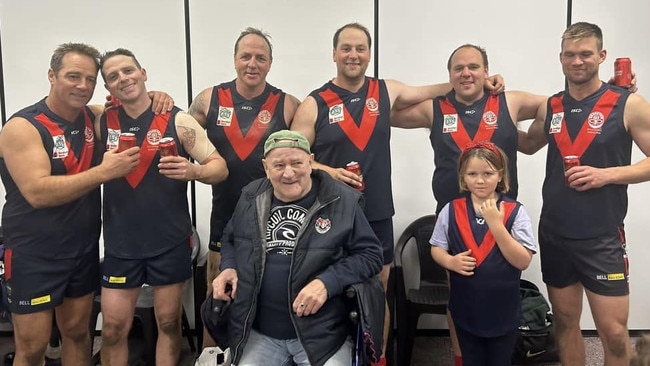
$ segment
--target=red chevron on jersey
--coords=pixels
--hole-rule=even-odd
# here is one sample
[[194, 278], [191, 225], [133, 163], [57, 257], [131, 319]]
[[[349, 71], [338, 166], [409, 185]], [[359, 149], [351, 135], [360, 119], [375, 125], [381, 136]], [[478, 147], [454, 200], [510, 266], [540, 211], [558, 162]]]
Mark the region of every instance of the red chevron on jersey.
[[[224, 132], [233, 149], [242, 162], [248, 157], [259, 143], [264, 135], [272, 118], [278, 102], [281, 96], [280, 93], [270, 93], [268, 98], [261, 107], [259, 112], [245, 137], [238, 123], [237, 112], [233, 113], [230, 126], [224, 126]], [[233, 108], [233, 103], [231, 91], [229, 89], [219, 88], [218, 93], [219, 103], [220, 107]]]
[[[360, 151], [364, 151], [374, 130], [376, 123], [378, 114], [377, 110], [370, 110], [368, 103], [364, 106], [362, 120], [358, 126], [355, 121], [344, 104], [339, 96], [331, 90], [329, 89], [319, 93], [329, 108], [339, 104], [343, 106], [344, 119], [337, 123], [348, 138]], [[371, 105], [379, 105], [379, 83], [377, 80], [369, 79], [368, 89], [366, 101], [375, 101]]]
[[[454, 207], [454, 212], [458, 229], [464, 243], [467, 248], [472, 250], [471, 256], [476, 259], [476, 268], [484, 261], [495, 246], [496, 242], [490, 230], [488, 229], [479, 246], [472, 231], [471, 225], [469, 218], [467, 203], [467, 199], [463, 197], [453, 201]], [[505, 209], [503, 221], [504, 225], [510, 217], [517, 203], [512, 202], [503, 202], [504, 209]]]
[[[170, 112], [165, 112], [167, 113], [155, 115], [146, 136], [143, 140], [140, 151], [140, 163], [136, 169], [125, 176], [126, 179], [131, 187], [134, 188], [140, 183], [150, 166], [158, 150], [157, 144], [167, 128]], [[118, 109], [109, 109], [105, 111], [107, 127], [114, 130], [121, 130], [118, 115]], [[148, 138], [151, 136], [157, 136], [154, 138]]]
[[[476, 133], [474, 138], [470, 138], [465, 128], [461, 118], [458, 115], [457, 131], [449, 133], [461, 152], [470, 142], [485, 141], [491, 141], [495, 129], [493, 126], [497, 123], [496, 119], [499, 114], [499, 97], [491, 95], [488, 98]], [[447, 99], [440, 100], [440, 107], [443, 115], [449, 115], [458, 114], [452, 103]]]
[[583, 124], [574, 141], [572, 141], [567, 130], [566, 121], [563, 113], [564, 109], [562, 103], [563, 95], [553, 97], [550, 102], [553, 115], [562, 115], [561, 126], [559, 132], [553, 133], [557, 147], [563, 157], [571, 155], [582, 156], [606, 121], [621, 95], [610, 90], [606, 90], [596, 103]]
[[[77, 157], [72, 149], [70, 142], [63, 138], [62, 142], [65, 142], [65, 150], [67, 153], [61, 160], [66, 168], [66, 174], [76, 174], [89, 169], [92, 161], [95, 140], [92, 120], [84, 107], [83, 111], [84, 115], [84, 145], [79, 159]], [[38, 121], [49, 131], [52, 136], [64, 136], [64, 132], [56, 123], [51, 121], [45, 114], [41, 113], [33, 117]], [[57, 147], [55, 142], [55, 144], [55, 150]]]

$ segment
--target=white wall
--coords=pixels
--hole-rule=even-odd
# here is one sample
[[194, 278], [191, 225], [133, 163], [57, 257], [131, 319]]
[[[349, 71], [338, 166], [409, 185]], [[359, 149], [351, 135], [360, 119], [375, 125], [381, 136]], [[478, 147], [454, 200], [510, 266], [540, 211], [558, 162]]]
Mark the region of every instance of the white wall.
[[[567, 2], [563, 0], [539, 2], [509, 0], [487, 3], [477, 0], [468, 0], [460, 3], [414, 0], [383, 0], [379, 2], [378, 40], [380, 77], [398, 79], [413, 85], [447, 81], [446, 61], [451, 51], [461, 43], [475, 43], [486, 47], [490, 60], [490, 72], [504, 75], [508, 90], [519, 89], [547, 95], [563, 89], [564, 83], [558, 58], [561, 34], [566, 24]], [[5, 85], [4, 101], [8, 115], [45, 96], [49, 90], [46, 75], [51, 54], [55, 47], [63, 42], [78, 41], [94, 44], [101, 51], [124, 47], [133, 50], [149, 74], [148, 89], [168, 91], [182, 109], [187, 107], [187, 76], [183, 0], [114, 0], [110, 1], [64, 0], [50, 2], [38, 0], [0, 0], [0, 23]], [[192, 96], [204, 88], [235, 78], [232, 55], [234, 40], [246, 26], [260, 27], [271, 34], [274, 47], [274, 61], [269, 77], [270, 82], [301, 99], [336, 74], [331, 57], [331, 39], [336, 27], [355, 20], [374, 30], [374, 1], [236, 0], [190, 0]], [[650, 46], [643, 38], [650, 28], [644, 17], [650, 9], [650, 4], [640, 0], [613, 2], [606, 0], [573, 0], [573, 21], [584, 20], [602, 25], [609, 57], [602, 68], [601, 77], [607, 79], [611, 73], [613, 59], [619, 56], [629, 56], [639, 77], [640, 95], [645, 93], [650, 64]], [[427, 130], [407, 131], [393, 129], [393, 177], [396, 212], [394, 220], [396, 237], [415, 218], [434, 211], [435, 203], [431, 192], [432, 154]], [[646, 183], [630, 187], [630, 208], [626, 225], [632, 268], [630, 329], [650, 329], [650, 313], [644, 310], [650, 295], [650, 283], [643, 283], [643, 261], [650, 253], [642, 238], [650, 237], [650, 227], [645, 226], [643, 205], [650, 194]], [[531, 157], [520, 155], [520, 198], [537, 224], [540, 208], [545, 150]], [[198, 182], [197, 221], [203, 243], [207, 242], [211, 190]], [[541, 285], [540, 260], [536, 257], [524, 276]], [[595, 329], [586, 305], [581, 325], [586, 329]], [[101, 79], [92, 102], [102, 103], [105, 93]], [[426, 320], [424, 326], [445, 328], [444, 320], [433, 318]], [[643, 157], [637, 151], [635, 159]]]

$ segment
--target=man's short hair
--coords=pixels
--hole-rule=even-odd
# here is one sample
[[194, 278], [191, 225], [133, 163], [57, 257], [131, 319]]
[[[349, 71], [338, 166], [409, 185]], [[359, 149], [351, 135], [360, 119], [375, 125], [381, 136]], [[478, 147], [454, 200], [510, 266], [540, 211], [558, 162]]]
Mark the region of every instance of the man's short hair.
[[271, 36], [267, 33], [257, 28], [252, 27], [248, 27], [241, 32], [235, 43], [234, 48], [235, 57], [238, 51], [239, 43], [244, 36], [251, 35], [256, 35], [264, 39], [267, 44], [269, 48], [269, 56], [271, 60], [273, 59], [272, 52], [272, 45], [270, 41]]
[[102, 76], [105, 81], [105, 76], [102, 69], [106, 61], [112, 57], [117, 56], [126, 56], [131, 58], [134, 62], [137, 68], [140, 69], [142, 68], [139, 62], [132, 51], [122, 48], [118, 48], [112, 51], [108, 51], [103, 54], [100, 59], [100, 69]]
[[364, 32], [367, 38], [368, 43], [368, 47], [371, 48], [371, 38], [370, 33], [367, 27], [364, 26], [359, 23], [355, 22], [356, 23], [349, 23], [336, 30], [336, 31], [333, 37], [333, 48], [336, 49], [338, 45], [339, 41], [340, 33], [345, 29], [350, 28], [360, 30]]
[[82, 43], [66, 43], [58, 46], [55, 50], [51, 58], [50, 67], [55, 75], [59, 72], [63, 66], [62, 64], [62, 60], [65, 55], [69, 53], [76, 53], [81, 55], [90, 57], [94, 62], [97, 70], [99, 70], [99, 61], [100, 55], [99, 51], [95, 48], [89, 45]]
[[298, 148], [304, 151], [309, 154], [311, 154], [310, 145], [308, 141], [305, 136], [300, 133], [296, 131], [286, 130], [281, 130], [271, 134], [267, 139], [264, 145], [264, 156], [266, 157], [268, 153], [272, 150], [276, 148], [287, 147], [291, 147]]
[[454, 50], [450, 55], [447, 63], [447, 67], [448, 71], [451, 71], [451, 61], [456, 52], [464, 48], [472, 48], [480, 52], [484, 66], [485, 69], [489, 69], [488, 64], [488, 58], [486, 50], [484, 48], [477, 45], [471, 44], [468, 43], [460, 46], [455, 49]]
[[578, 22], [569, 26], [564, 32], [562, 36], [562, 42], [569, 40], [573, 41], [582, 39], [590, 37], [596, 37], [598, 51], [601, 51], [603, 47], [603, 37], [601, 28], [595, 24], [584, 22]]

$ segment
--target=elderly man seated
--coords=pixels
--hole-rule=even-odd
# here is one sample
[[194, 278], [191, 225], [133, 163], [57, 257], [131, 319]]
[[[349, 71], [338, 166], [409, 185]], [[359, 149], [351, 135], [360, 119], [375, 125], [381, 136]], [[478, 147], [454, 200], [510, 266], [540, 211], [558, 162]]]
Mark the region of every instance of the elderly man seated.
[[256, 180], [244, 188], [240, 199], [222, 238], [221, 274], [212, 282], [214, 299], [230, 300], [229, 341], [233, 363], [240, 366], [255, 365], [284, 365], [292, 362], [298, 365], [350, 365], [353, 343], [349, 336], [350, 328], [344, 291], [349, 285], [366, 281], [380, 272], [382, 265], [382, 248], [367, 221], [359, 204], [362, 198], [360, 192], [334, 180], [324, 172], [312, 169], [313, 156], [307, 139], [298, 132], [285, 130], [272, 133], [265, 143], [263, 163], [267, 178]]

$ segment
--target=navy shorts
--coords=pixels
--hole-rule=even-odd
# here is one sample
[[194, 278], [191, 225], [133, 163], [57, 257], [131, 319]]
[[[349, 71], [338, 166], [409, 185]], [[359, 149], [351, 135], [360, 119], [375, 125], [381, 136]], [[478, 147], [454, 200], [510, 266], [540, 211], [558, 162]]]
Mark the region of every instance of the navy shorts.
[[370, 221], [369, 223], [376, 236], [377, 236], [382, 246], [383, 250], [383, 254], [384, 264], [389, 264], [393, 262], [394, 256], [394, 238], [393, 223], [392, 218], [382, 220], [374, 221]]
[[618, 228], [612, 232], [595, 238], [583, 239], [574, 239], [564, 238], [554, 234], [546, 227], [540, 225], [539, 232], [540, 256], [543, 281], [548, 285], [553, 287], [562, 288], [579, 282], [590, 291], [603, 296], [621, 296], [629, 294], [629, 266], [626, 248], [625, 235], [622, 227]]
[[10, 309], [12, 313], [21, 314], [27, 314], [55, 308], [63, 303], [64, 298], [78, 298], [94, 292], [98, 289], [99, 281], [99, 248], [97, 247], [90, 253], [77, 258], [65, 259], [53, 259], [45, 257], [39, 257], [6, 249], [5, 254], [5, 274], [7, 281], [7, 289]]
[[152, 286], [158, 286], [169, 285], [184, 282], [192, 276], [192, 269], [190, 239], [188, 238], [182, 243], [176, 246], [168, 251], [154, 257], [139, 259], [132, 259], [118, 258], [106, 254], [103, 261], [101, 283], [102, 287], [121, 289], [141, 287], [145, 283]]

